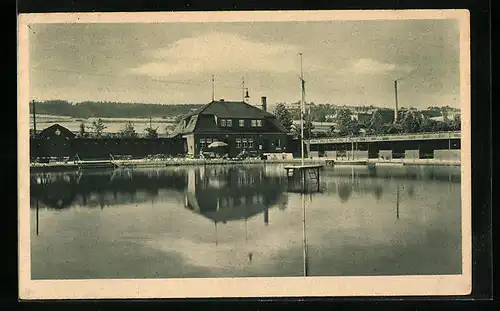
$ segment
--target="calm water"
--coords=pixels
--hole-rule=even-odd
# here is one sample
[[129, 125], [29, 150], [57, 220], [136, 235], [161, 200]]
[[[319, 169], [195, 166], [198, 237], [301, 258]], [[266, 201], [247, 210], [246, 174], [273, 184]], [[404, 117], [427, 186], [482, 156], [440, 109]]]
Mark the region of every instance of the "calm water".
[[287, 181], [283, 165], [254, 166], [218, 166], [106, 171], [79, 173], [53, 173], [31, 174], [31, 254], [33, 279], [143, 278], [263, 276], [303, 276], [305, 272], [313, 276], [423, 274], [461, 274], [461, 240], [460, 171], [458, 167], [345, 167], [325, 168], [321, 174], [321, 192], [302, 195], [293, 191], [293, 183]]

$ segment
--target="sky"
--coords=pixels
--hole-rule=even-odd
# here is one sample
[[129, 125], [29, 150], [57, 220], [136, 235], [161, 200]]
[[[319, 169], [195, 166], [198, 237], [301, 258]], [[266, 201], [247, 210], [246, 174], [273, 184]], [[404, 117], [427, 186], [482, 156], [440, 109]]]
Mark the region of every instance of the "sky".
[[138, 23], [116, 24], [97, 23], [77, 24], [31, 24], [29, 37], [30, 73], [30, 98], [37, 100], [61, 99], [73, 102], [89, 101], [105, 101], [174, 104], [205, 104], [212, 100], [212, 74], [215, 81], [215, 99], [242, 100], [242, 78], [250, 96], [250, 103], [258, 105], [264, 95], [271, 107], [278, 102], [290, 103], [299, 100], [301, 95], [300, 85], [301, 57], [306, 87], [306, 101], [318, 104], [394, 106], [394, 80], [401, 79], [398, 83], [399, 106], [422, 108], [430, 106], [443, 106], [460, 107], [459, 25], [458, 20], [427, 20], [317, 21], [169, 23]]

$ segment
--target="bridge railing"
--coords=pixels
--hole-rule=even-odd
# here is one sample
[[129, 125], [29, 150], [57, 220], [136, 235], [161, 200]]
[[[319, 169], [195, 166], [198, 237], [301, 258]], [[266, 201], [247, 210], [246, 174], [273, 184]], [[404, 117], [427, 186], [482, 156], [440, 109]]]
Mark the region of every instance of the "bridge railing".
[[411, 140], [444, 139], [460, 139], [461, 135], [461, 131], [449, 131], [447, 132], [427, 132], [407, 134], [392, 134], [374, 135], [358, 136], [330, 138], [321, 138], [311, 139], [309, 143], [313, 144], [338, 143], [360, 142], [381, 141]]

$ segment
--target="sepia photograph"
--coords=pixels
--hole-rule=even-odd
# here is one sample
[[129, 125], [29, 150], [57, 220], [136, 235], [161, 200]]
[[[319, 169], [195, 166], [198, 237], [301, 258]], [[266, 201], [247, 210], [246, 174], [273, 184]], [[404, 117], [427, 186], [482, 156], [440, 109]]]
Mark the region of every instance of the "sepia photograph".
[[361, 11], [291, 11], [19, 14], [18, 22], [19, 294], [22, 299], [290, 297], [466, 295], [471, 293], [470, 80], [469, 14], [467, 10], [419, 10]]

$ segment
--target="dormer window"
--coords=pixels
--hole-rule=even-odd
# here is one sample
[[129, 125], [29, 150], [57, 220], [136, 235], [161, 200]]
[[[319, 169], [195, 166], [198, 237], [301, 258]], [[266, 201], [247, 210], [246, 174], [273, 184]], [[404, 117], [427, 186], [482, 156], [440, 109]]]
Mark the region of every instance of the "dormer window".
[[257, 120], [251, 120], [251, 125], [252, 127], [256, 127], [257, 125]]
[[239, 125], [240, 127], [244, 127], [244, 119], [240, 119], [239, 121]]
[[220, 124], [221, 127], [232, 127], [232, 119], [221, 119]]

